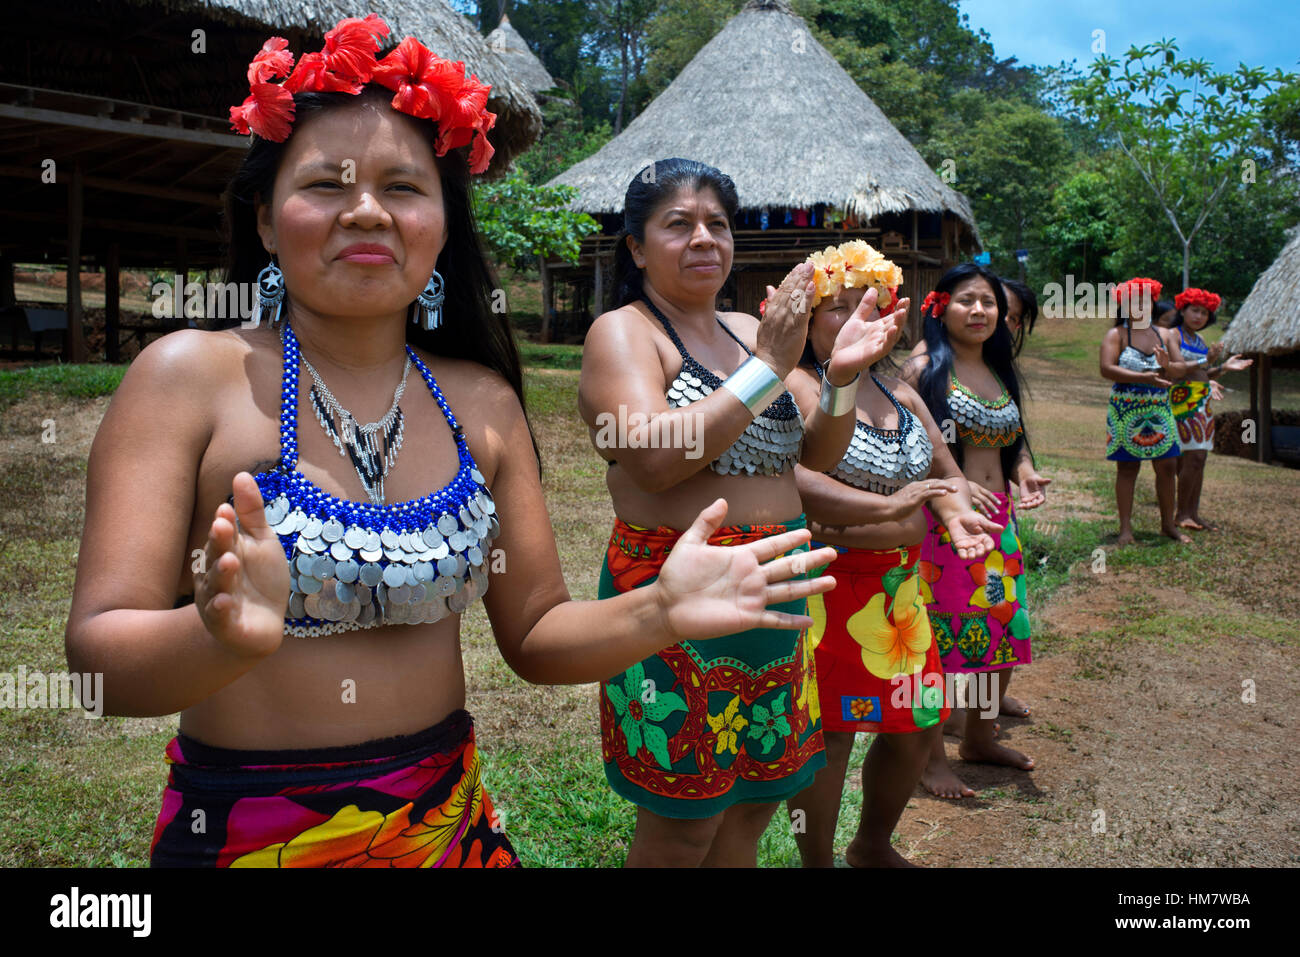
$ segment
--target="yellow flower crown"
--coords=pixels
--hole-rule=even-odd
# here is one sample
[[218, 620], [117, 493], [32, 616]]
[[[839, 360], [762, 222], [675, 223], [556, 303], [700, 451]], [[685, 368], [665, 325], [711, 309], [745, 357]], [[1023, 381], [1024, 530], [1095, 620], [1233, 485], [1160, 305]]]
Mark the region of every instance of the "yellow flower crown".
[[837, 247], [827, 247], [824, 251], [810, 255], [807, 260], [815, 266], [813, 279], [815, 286], [812, 303], [814, 309], [824, 297], [833, 296], [842, 288], [874, 287], [878, 293], [878, 309], [882, 314], [892, 307], [896, 299], [896, 291], [904, 282], [903, 270], [861, 239], [846, 242]]

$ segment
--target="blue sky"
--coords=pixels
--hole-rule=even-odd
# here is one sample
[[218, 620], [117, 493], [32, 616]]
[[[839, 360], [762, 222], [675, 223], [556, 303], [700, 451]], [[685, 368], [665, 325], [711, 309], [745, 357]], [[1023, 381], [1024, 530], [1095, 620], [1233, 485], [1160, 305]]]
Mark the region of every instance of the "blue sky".
[[960, 0], [960, 11], [968, 15], [971, 28], [988, 32], [999, 59], [1014, 55], [1022, 65], [1050, 66], [1076, 58], [1081, 69], [1093, 59], [1093, 30], [1104, 29], [1107, 55], [1120, 60], [1130, 45], [1141, 45], [1166, 37], [1177, 39], [1181, 56], [1208, 60], [1218, 72], [1232, 72], [1238, 63], [1300, 73], [1300, 3], [1295, 0], [1065, 0]]

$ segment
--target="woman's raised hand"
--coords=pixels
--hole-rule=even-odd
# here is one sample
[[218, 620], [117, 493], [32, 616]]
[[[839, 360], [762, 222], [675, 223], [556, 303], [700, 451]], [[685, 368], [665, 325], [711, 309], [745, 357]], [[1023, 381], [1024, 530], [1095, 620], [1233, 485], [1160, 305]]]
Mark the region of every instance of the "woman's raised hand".
[[[995, 547], [995, 535], [1000, 535], [1005, 527], [996, 523], [991, 519], [972, 512], [963, 512], [947, 521], [946, 526], [953, 548], [963, 560], [974, 560], [984, 556]], [[977, 483], [970, 483], [972, 491]]]
[[908, 483], [889, 496], [891, 504], [895, 506], [896, 514], [891, 520], [900, 521], [909, 516], [917, 509], [934, 499], [957, 492], [958, 487], [955, 481], [940, 479], [925, 479]]
[[655, 584], [661, 611], [669, 632], [678, 641], [707, 639], [756, 628], [801, 629], [814, 623], [810, 617], [769, 610], [768, 606], [832, 590], [835, 580], [828, 575], [806, 581], [800, 576], [835, 559], [837, 553], [830, 547], [777, 558], [811, 539], [807, 529], [792, 531], [737, 546], [710, 546], [706, 539], [721, 526], [727, 512], [726, 499], [719, 499], [703, 510], [672, 548]]
[[832, 385], [846, 385], [863, 371], [892, 351], [900, 336], [905, 325], [910, 299], [899, 300], [894, 311], [875, 322], [866, 321], [876, 306], [878, 295], [875, 287], [870, 287], [862, 297], [857, 308], [839, 330], [825, 372]]
[[793, 268], [783, 280], [779, 288], [768, 286], [765, 310], [757, 332], [754, 354], [768, 364], [779, 377], [784, 379], [797, 364], [806, 342], [814, 288], [812, 263], [803, 262]]
[[242, 657], [262, 657], [275, 651], [281, 643], [290, 587], [290, 571], [281, 543], [267, 524], [260, 490], [249, 472], [239, 472], [232, 481], [234, 506], [224, 503], [217, 508], [205, 550], [203, 571], [195, 575], [195, 605], [207, 630], [234, 653]]
[[1250, 367], [1254, 360], [1244, 358], [1239, 354], [1234, 354], [1223, 362], [1221, 368], [1227, 371], [1242, 371]]

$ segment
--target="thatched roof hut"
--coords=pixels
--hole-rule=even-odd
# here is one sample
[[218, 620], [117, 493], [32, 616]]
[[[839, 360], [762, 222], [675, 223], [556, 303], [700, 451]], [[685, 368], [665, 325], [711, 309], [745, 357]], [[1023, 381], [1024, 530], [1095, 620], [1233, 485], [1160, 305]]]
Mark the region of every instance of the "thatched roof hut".
[[499, 56], [506, 65], [513, 79], [535, 94], [556, 88], [556, 82], [539, 59], [528, 46], [527, 42], [511, 24], [507, 15], [503, 15], [498, 26], [487, 35], [486, 42], [490, 49]]
[[1227, 349], [1235, 353], [1281, 354], [1300, 350], [1300, 228], [1297, 228], [1272, 265], [1258, 278], [1251, 291], [1236, 313], [1222, 340]]
[[947, 186], [791, 10], [785, 0], [751, 0], [688, 64], [671, 84], [615, 139], [553, 180], [579, 189], [577, 208], [590, 213], [620, 213], [627, 184], [648, 162], [668, 156], [684, 156], [717, 166], [735, 180], [742, 207], [807, 207], [826, 202], [870, 220], [886, 212], [952, 212], [974, 230], [975, 220], [966, 197]]
[[[1298, 429], [1275, 426], [1272, 405], [1272, 370], [1275, 365], [1296, 366], [1295, 355], [1300, 349], [1300, 225], [1289, 232], [1291, 237], [1271, 266], [1259, 277], [1229, 325], [1221, 340], [1228, 353], [1252, 354], [1255, 361], [1251, 368], [1251, 419], [1258, 423], [1256, 451], [1258, 460], [1267, 462], [1274, 458], [1276, 439], [1293, 446], [1292, 436]], [[1299, 450], [1289, 447], [1287, 457], [1293, 459]]]
[[[937, 269], [978, 244], [974, 215], [966, 198], [943, 182], [783, 0], [752, 0], [704, 46], [673, 81], [626, 129], [597, 152], [551, 180], [578, 189], [574, 209], [609, 216], [616, 227], [627, 185], [637, 172], [656, 159], [679, 156], [710, 163], [734, 178], [743, 210], [839, 209], [858, 230], [848, 232], [878, 243], [880, 234], [901, 234], [911, 253], [895, 259], [913, 266], [906, 289], [919, 289], [919, 266]], [[812, 250], [842, 239], [815, 228], [810, 235], [764, 257], [768, 277]], [[757, 282], [751, 295], [740, 290], [736, 306], [752, 312], [762, 294], [763, 282]], [[745, 262], [743, 237], [737, 233], [737, 265]], [[775, 231], [763, 228], [765, 247], [773, 245]]]

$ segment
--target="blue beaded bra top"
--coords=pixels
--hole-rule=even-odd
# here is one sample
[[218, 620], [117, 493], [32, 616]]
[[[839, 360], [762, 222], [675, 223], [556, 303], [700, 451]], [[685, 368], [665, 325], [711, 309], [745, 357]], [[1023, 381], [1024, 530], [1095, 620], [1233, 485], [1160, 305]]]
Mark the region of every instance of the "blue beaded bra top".
[[408, 345], [406, 353], [422, 375], [455, 437], [460, 469], [447, 487], [416, 500], [386, 505], [347, 501], [327, 494], [297, 471], [298, 453], [296, 431], [300, 351], [287, 319], [282, 325], [283, 365], [280, 421], [281, 455], [276, 469], [256, 474], [268, 524], [280, 539], [291, 568], [291, 591], [283, 634], [294, 637], [314, 637], [393, 624], [428, 624], [461, 612], [487, 589], [489, 547], [500, 531], [495, 504], [469, 450], [465, 437], [429, 369]]
[[1207, 364], [1209, 347], [1198, 333], [1194, 333], [1191, 342], [1186, 337], [1181, 326], [1179, 330], [1181, 351], [1187, 359], [1199, 365]]
[[[775, 475], [791, 470], [798, 461], [803, 441], [803, 420], [793, 396], [784, 390], [766, 409], [750, 423], [732, 445], [708, 466], [720, 475]], [[681, 408], [700, 400], [722, 386], [722, 379], [691, 357], [668, 318], [646, 297], [644, 302], [660, 322], [682, 357], [682, 367], [665, 394], [670, 408]], [[749, 357], [754, 353], [718, 318], [717, 322], [728, 335], [741, 345]]]

